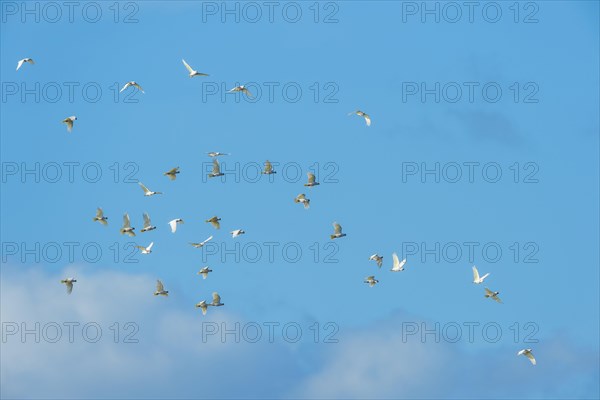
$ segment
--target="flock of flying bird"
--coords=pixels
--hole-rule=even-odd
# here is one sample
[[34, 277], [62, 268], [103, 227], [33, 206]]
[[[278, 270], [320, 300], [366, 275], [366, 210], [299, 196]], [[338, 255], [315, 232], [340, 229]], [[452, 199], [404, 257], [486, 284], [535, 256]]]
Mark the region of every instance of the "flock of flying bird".
[[[203, 300], [195, 304], [205, 316], [209, 306], [219, 307], [225, 305], [221, 301], [220, 295], [216, 292], [212, 293], [212, 303]], [[213, 157], [213, 170], [207, 177], [212, 178], [225, 175], [220, 171], [220, 166], [217, 158], [229, 154], [217, 152], [208, 152], [208, 156]], [[129, 216], [126, 212], [123, 217], [123, 225], [120, 230], [120, 234], [126, 234], [132, 237], [136, 236], [135, 229], [131, 224]], [[400, 272], [405, 270], [406, 259], [400, 261], [397, 253], [392, 253], [392, 272]], [[338, 239], [346, 236], [339, 223], [333, 222], [334, 233], [330, 235], [330, 239]], [[187, 70], [190, 78], [209, 75], [195, 70], [182, 58], [183, 64]], [[140, 232], [147, 232], [157, 228], [151, 224], [150, 215], [143, 213], [144, 225]], [[310, 206], [310, 201], [304, 192], [294, 198], [294, 203], [301, 203], [307, 210]], [[498, 291], [492, 291], [486, 287], [484, 296], [502, 304]], [[480, 284], [491, 274], [480, 276], [477, 268], [473, 265], [473, 283]], [[108, 222], [101, 208], [97, 208], [97, 212], [93, 220], [106, 226]], [[240, 85], [229, 90], [230, 93], [241, 92], [250, 98], [254, 97], [247, 87]], [[371, 117], [360, 109], [347, 114], [363, 117], [367, 126], [371, 126]], [[161, 281], [157, 279], [155, 295], [168, 296], [168, 292]], [[522, 349], [516, 354], [526, 356], [534, 366], [537, 360], [533, 357], [532, 349]], [[143, 88], [135, 81], [129, 81], [123, 87], [120, 92], [132, 87], [145, 94]], [[175, 180], [180, 171], [178, 166], [162, 174], [171, 180]], [[76, 278], [70, 277], [60, 281], [67, 286], [67, 293], [72, 293], [73, 283], [77, 282]], [[61, 121], [67, 125], [67, 131], [71, 132], [77, 117], [70, 116]], [[146, 197], [161, 194], [162, 192], [151, 191], [143, 183], [138, 182]], [[319, 185], [314, 174], [309, 172], [306, 187], [313, 187]], [[178, 224], [185, 223], [180, 217], [168, 222], [172, 232], [176, 232]], [[380, 281], [373, 275], [365, 277], [364, 282], [371, 287], [375, 286]], [[262, 174], [276, 174], [270, 161], [266, 160]], [[214, 216], [204, 222], [211, 224], [216, 229], [220, 229], [220, 217]], [[151, 254], [154, 241], [147, 246], [137, 246], [141, 254]], [[374, 261], [380, 269], [383, 264], [383, 256], [375, 254], [368, 259]], [[36, 64], [32, 58], [25, 58], [18, 61], [17, 72], [25, 63]], [[205, 279], [212, 270], [206, 265], [197, 273]], [[201, 242], [189, 244], [196, 248], [200, 248], [213, 239], [212, 235]], [[237, 229], [230, 232], [233, 239], [245, 233], [244, 229]]]

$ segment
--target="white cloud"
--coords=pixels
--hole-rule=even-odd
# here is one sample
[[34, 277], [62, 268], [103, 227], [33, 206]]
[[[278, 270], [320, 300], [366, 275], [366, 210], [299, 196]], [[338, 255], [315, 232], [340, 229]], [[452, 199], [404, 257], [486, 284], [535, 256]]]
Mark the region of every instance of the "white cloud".
[[[35, 269], [20, 269], [3, 265], [1, 280], [1, 322], [26, 322], [30, 330], [36, 321], [40, 324], [78, 322], [73, 343], [67, 341], [67, 328], [63, 328], [63, 338], [54, 344], [42, 339], [36, 344], [31, 334], [23, 344], [19, 335], [9, 336], [0, 350], [1, 397], [11, 398], [291, 398], [479, 398], [486, 396], [509, 398], [566, 397], [574, 393], [581, 398], [593, 398], [598, 396], [598, 352], [579, 348], [564, 337], [543, 341], [533, 347], [539, 362], [534, 368], [524, 358], [515, 356], [519, 345], [498, 344], [475, 349], [465, 347], [465, 343], [422, 343], [418, 340], [402, 341], [401, 322], [407, 315], [397, 315], [360, 329], [340, 329], [338, 344], [314, 344], [311, 340], [294, 344], [282, 342], [280, 335], [273, 344], [261, 339], [258, 343], [234, 343], [231, 334], [225, 344], [217, 334], [202, 342], [202, 322], [225, 323], [230, 328], [247, 320], [236, 314], [233, 305], [210, 310], [204, 318], [194, 304], [197, 300], [181, 297], [173, 290], [168, 298], [153, 296], [155, 277], [93, 268], [72, 266], [58, 274]], [[89, 343], [81, 336], [81, 326], [89, 322], [96, 322], [104, 331], [98, 343]], [[140, 327], [135, 337], [140, 343], [124, 343], [124, 324], [129, 321]], [[72, 295], [68, 296], [59, 279], [73, 275], [78, 279]], [[115, 321], [120, 323], [119, 343], [114, 343], [110, 327]]]

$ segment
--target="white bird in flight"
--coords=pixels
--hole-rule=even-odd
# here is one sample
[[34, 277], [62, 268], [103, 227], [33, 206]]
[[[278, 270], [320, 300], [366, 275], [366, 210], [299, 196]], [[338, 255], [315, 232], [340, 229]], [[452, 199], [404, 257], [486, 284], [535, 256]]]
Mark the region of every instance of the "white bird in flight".
[[366, 283], [371, 287], [375, 286], [375, 285], [380, 281], [374, 278], [376, 277], [372, 276], [369, 276], [365, 278], [364, 283]]
[[70, 133], [72, 130], [74, 123], [75, 120], [77, 120], [77, 117], [75, 116], [72, 116], [68, 117], [61, 121], [67, 125], [67, 131]]
[[377, 254], [374, 254], [370, 256], [369, 259], [370, 260], [376, 261], [378, 267], [381, 268], [381, 267], [383, 263], [383, 256], [381, 256]]
[[235, 87], [228, 91], [231, 92], [241, 92], [245, 94], [250, 98], [253, 98], [253, 96], [250, 92], [244, 85], [240, 85]]
[[73, 287], [73, 283], [77, 282], [77, 280], [76, 279], [71, 277], [72, 278], [69, 278], [61, 280], [61, 283], [65, 284], [67, 289], [67, 293], [70, 294], [72, 293]]
[[202, 300], [202, 301], [196, 304], [195, 307], [197, 308], [201, 308], [203, 316], [204, 315], [206, 315], [208, 307], [208, 305], [205, 300]]
[[196, 274], [201, 275], [202, 275], [203, 279], [206, 279], [209, 273], [214, 271], [207, 266], [206, 266], [202, 268], [201, 268], [199, 272]]
[[156, 286], [156, 290], [154, 293], [155, 296], [161, 295], [164, 296], [168, 296], [168, 291], [164, 290], [164, 286], [162, 282], [159, 280], [157, 280]]
[[357, 115], [363, 117], [364, 117], [367, 127], [371, 125], [371, 119], [369, 115], [362, 111], [358, 110], [355, 111], [348, 114], [349, 115]]
[[143, 216], [144, 222], [144, 226], [141, 230], [141, 232], [145, 232], [150, 231], [156, 229], [156, 226], [152, 226], [149, 214], [148, 213], [144, 213]]
[[17, 71], [21, 68], [24, 63], [35, 64], [34, 60], [30, 58], [25, 58], [20, 60], [19, 59], [16, 70]]
[[183, 224], [184, 222], [181, 218], [177, 218], [177, 219], [172, 220], [168, 223], [170, 226], [172, 233], [175, 233], [177, 229], [177, 225], [179, 224]]
[[144, 196], [150, 196], [160, 194], [162, 194], [162, 192], [155, 192], [148, 189], [143, 183], [139, 182], [138, 183], [144, 192]]
[[273, 170], [273, 167], [270, 161], [268, 160], [266, 160], [264, 166], [264, 170], [260, 172], [263, 174], [268, 174], [266, 175], [274, 174], [277, 172]]
[[141, 246], [136, 246], [136, 248], [140, 249], [141, 253], [144, 254], [149, 254], [152, 252], [152, 248], [154, 244], [154, 242], [151, 242], [147, 247]]
[[215, 157], [224, 156], [229, 155], [229, 153], [213, 152], [208, 152], [207, 155], [214, 158]]
[[315, 174], [308, 172], [310, 173], [307, 173], [308, 178], [308, 182], [303, 186], [311, 187], [321, 184], [317, 182], [316, 183], [316, 179]]
[[176, 179], [176, 175], [180, 173], [179, 168], [180, 167], [176, 167], [164, 173], [163, 175], [167, 176], [170, 180], [174, 180]]
[[145, 93], [141, 86], [136, 82], [134, 81], [130, 81], [126, 83], [120, 91], [120, 93], [127, 89], [127, 88], [132, 86], [136, 88], [143, 93]]
[[330, 235], [331, 240], [332, 239], [339, 238], [346, 236], [346, 234], [342, 233], [342, 228], [340, 224], [336, 222], [333, 223], [334, 230], [334, 234]]
[[473, 283], [478, 284], [480, 284], [484, 282], [485, 278], [489, 276], [490, 274], [491, 273], [486, 273], [486, 274], [480, 277], [477, 269], [476, 266], [474, 266], [472, 267], [473, 273]]
[[237, 237], [243, 234], [245, 234], [245, 231], [241, 229], [236, 229], [238, 230], [231, 231], [232, 237], [233, 238]]
[[294, 200], [295, 203], [301, 203], [303, 204], [305, 209], [308, 209], [310, 205], [310, 199], [306, 198], [305, 194], [299, 194]]
[[200, 248], [204, 246], [207, 242], [213, 239], [213, 238], [212, 234], [211, 236], [207, 238], [207, 239], [202, 242], [198, 243], [191, 243], [189, 244], [196, 248]]
[[191, 78], [195, 76], [209, 76], [208, 74], [202, 73], [199, 72], [195, 70], [183, 59], [182, 60], [182, 61], [189, 73], [189, 77]]
[[94, 222], [97, 221], [104, 225], [105, 226], [107, 225], [107, 221], [108, 217], [106, 217], [103, 215], [103, 211], [101, 207], [100, 209], [98, 206], [96, 215], [93, 219]]
[[221, 176], [225, 175], [220, 171], [220, 166], [216, 158], [214, 159], [213, 160], [213, 168], [212, 172], [207, 176], [210, 178]]
[[220, 225], [219, 221], [222, 219], [216, 216], [214, 216], [204, 222], [208, 223], [212, 223], [210, 224], [216, 229], [220, 229]]
[[532, 353], [532, 349], [523, 349], [518, 352], [517, 355], [523, 355], [527, 357], [530, 361], [532, 365], [536, 365], [536, 360], [533, 355]]
[[492, 291], [487, 288], [485, 288], [485, 293], [486, 291], [485, 297], [487, 298], [491, 298], [497, 302], [500, 303], [502, 303], [501, 299], [498, 296], [499, 292], [498, 291], [494, 292]]
[[134, 232], [135, 228], [131, 227], [130, 220], [130, 219], [127, 213], [123, 215], [123, 226], [120, 230], [121, 235], [122, 234], [126, 234], [132, 237], [136, 236]]
[[393, 261], [393, 265], [391, 271], [393, 272], [397, 272], [402, 271], [404, 270], [404, 266], [406, 263], [406, 259], [402, 259], [404, 260], [400, 261], [396, 253], [393, 253], [392, 256]]

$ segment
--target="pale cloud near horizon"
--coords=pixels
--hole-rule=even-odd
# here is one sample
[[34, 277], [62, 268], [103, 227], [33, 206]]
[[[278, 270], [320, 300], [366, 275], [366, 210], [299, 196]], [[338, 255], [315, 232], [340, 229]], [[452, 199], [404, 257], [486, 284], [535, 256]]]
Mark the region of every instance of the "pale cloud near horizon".
[[[511, 398], [566, 397], [574, 394], [566, 391], [575, 384], [582, 390], [577, 396], [583, 398], [597, 398], [598, 351], [588, 352], [568, 342], [568, 338], [558, 338], [535, 345], [540, 365], [532, 368], [526, 360], [515, 355], [515, 348], [501, 344], [490, 348], [465, 349], [464, 343], [402, 342], [398, 315], [358, 329], [341, 330], [337, 344], [287, 343], [282, 341], [250, 343], [214, 340], [202, 341], [202, 320], [231, 325], [245, 319], [228, 307], [213, 309], [204, 318], [188, 299], [172, 297], [162, 298], [153, 296], [154, 277], [115, 271], [68, 266], [61, 274], [34, 269], [19, 269], [4, 265], [2, 269], [1, 308], [2, 322], [25, 321], [30, 329], [36, 320], [43, 324], [53, 321], [97, 322], [103, 330], [103, 337], [96, 343], [87, 343], [77, 329], [73, 344], [64, 339], [54, 343], [34, 343], [31, 336], [22, 344], [18, 335], [8, 337], [6, 343], [2, 343], [1, 366], [2, 398], [122, 398], [127, 397], [168, 398], [424, 398], [476, 398], [489, 395]], [[134, 321], [139, 325], [138, 343], [114, 343], [109, 326], [115, 322]], [[75, 275], [79, 279], [70, 297], [58, 281], [62, 275]]]

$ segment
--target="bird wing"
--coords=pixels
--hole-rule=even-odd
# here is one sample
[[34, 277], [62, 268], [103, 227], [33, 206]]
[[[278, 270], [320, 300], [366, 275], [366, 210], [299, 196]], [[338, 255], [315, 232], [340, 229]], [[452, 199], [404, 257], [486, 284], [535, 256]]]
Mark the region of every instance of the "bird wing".
[[307, 175], [308, 175], [308, 183], [310, 184], [315, 183], [316, 178], [314, 174], [309, 172]]
[[366, 125], [369, 126], [371, 125], [371, 119], [369, 115], [365, 114], [363, 114], [364, 119], [365, 117]]
[[157, 291], [160, 292], [164, 291], [164, 287], [163, 283], [159, 280], [157, 280], [156, 287]]
[[165, 174], [170, 175], [175, 174], [179, 169], [179, 167], [174, 167], [176, 168], [173, 168], [165, 173]]
[[490, 274], [491, 273], [487, 273], [480, 278], [481, 280], [482, 281], [486, 279]]
[[492, 291], [487, 288], [485, 288], [485, 291], [488, 296], [494, 296], [494, 293]]
[[184, 65], [190, 74], [194, 72], [194, 71], [190, 65], [183, 59], [182, 60], [182, 61]]
[[144, 183], [139, 182], [138, 183], [142, 189], [143, 189], [144, 193], [148, 193], [151, 191], [144, 185], [142, 184]]
[[67, 280], [65, 283], [67, 288], [67, 293], [70, 294], [72, 293], [73, 287], [73, 282], [71, 280]]
[[177, 223], [176, 220], [173, 220], [169, 222], [169, 223], [172, 233], [175, 233], [177, 227]]
[[139, 84], [135, 83], [134, 82], [133, 86], [140, 90], [143, 93], [145, 93], [143, 89]]
[[18, 60], [18, 64], [16, 70], [17, 71], [19, 70], [25, 61], [24, 59], [19, 61]]
[[296, 199], [298, 202], [305, 199], [306, 198], [305, 194], [299, 194], [296, 198]]
[[144, 225], [145, 228], [151, 226], [151, 221], [149, 215], [147, 213], [143, 213]]
[[128, 214], [124, 214], [123, 219], [123, 228], [130, 228], [130, 220]]
[[97, 210], [96, 217], [100, 219], [103, 218], [103, 210], [101, 208], [97, 208]]
[[122, 92], [127, 88], [131, 85], [129, 84], [131, 83], [127, 82], [120, 91], [121, 92]]
[[502, 300], [497, 296], [499, 295], [495, 295], [491, 297], [497, 302], [500, 303], [502, 303]]
[[246, 88], [244, 88], [243, 91], [248, 97], [253, 98], [253, 96], [251, 92]]
[[218, 162], [216, 158], [213, 161], [213, 174], [220, 174], [220, 167]]
[[342, 232], [342, 228], [340, 224], [336, 222], [333, 223], [334, 230], [334, 234], [341, 234]]
[[524, 355], [530, 360], [533, 365], [536, 365], [536, 360], [531, 352], [525, 352]]
[[393, 265], [392, 269], [394, 270], [398, 270], [400, 267], [400, 262], [398, 257], [396, 253], [393, 253], [392, 255], [393, 261]]
[[480, 278], [477, 268], [474, 266], [472, 267], [473, 273], [473, 278], [475, 282], [479, 282]]
[[215, 304], [219, 304], [221, 301], [220, 295], [216, 292], [213, 292], [212, 297], [213, 295], [213, 303]]
[[152, 248], [154, 244], [154, 242], [151, 242], [145, 250], [148, 251], [150, 251]]
[[206, 239], [206, 240], [200, 243], [203, 245], [207, 243], [207, 242], [213, 239], [213, 236], [212, 235]]

